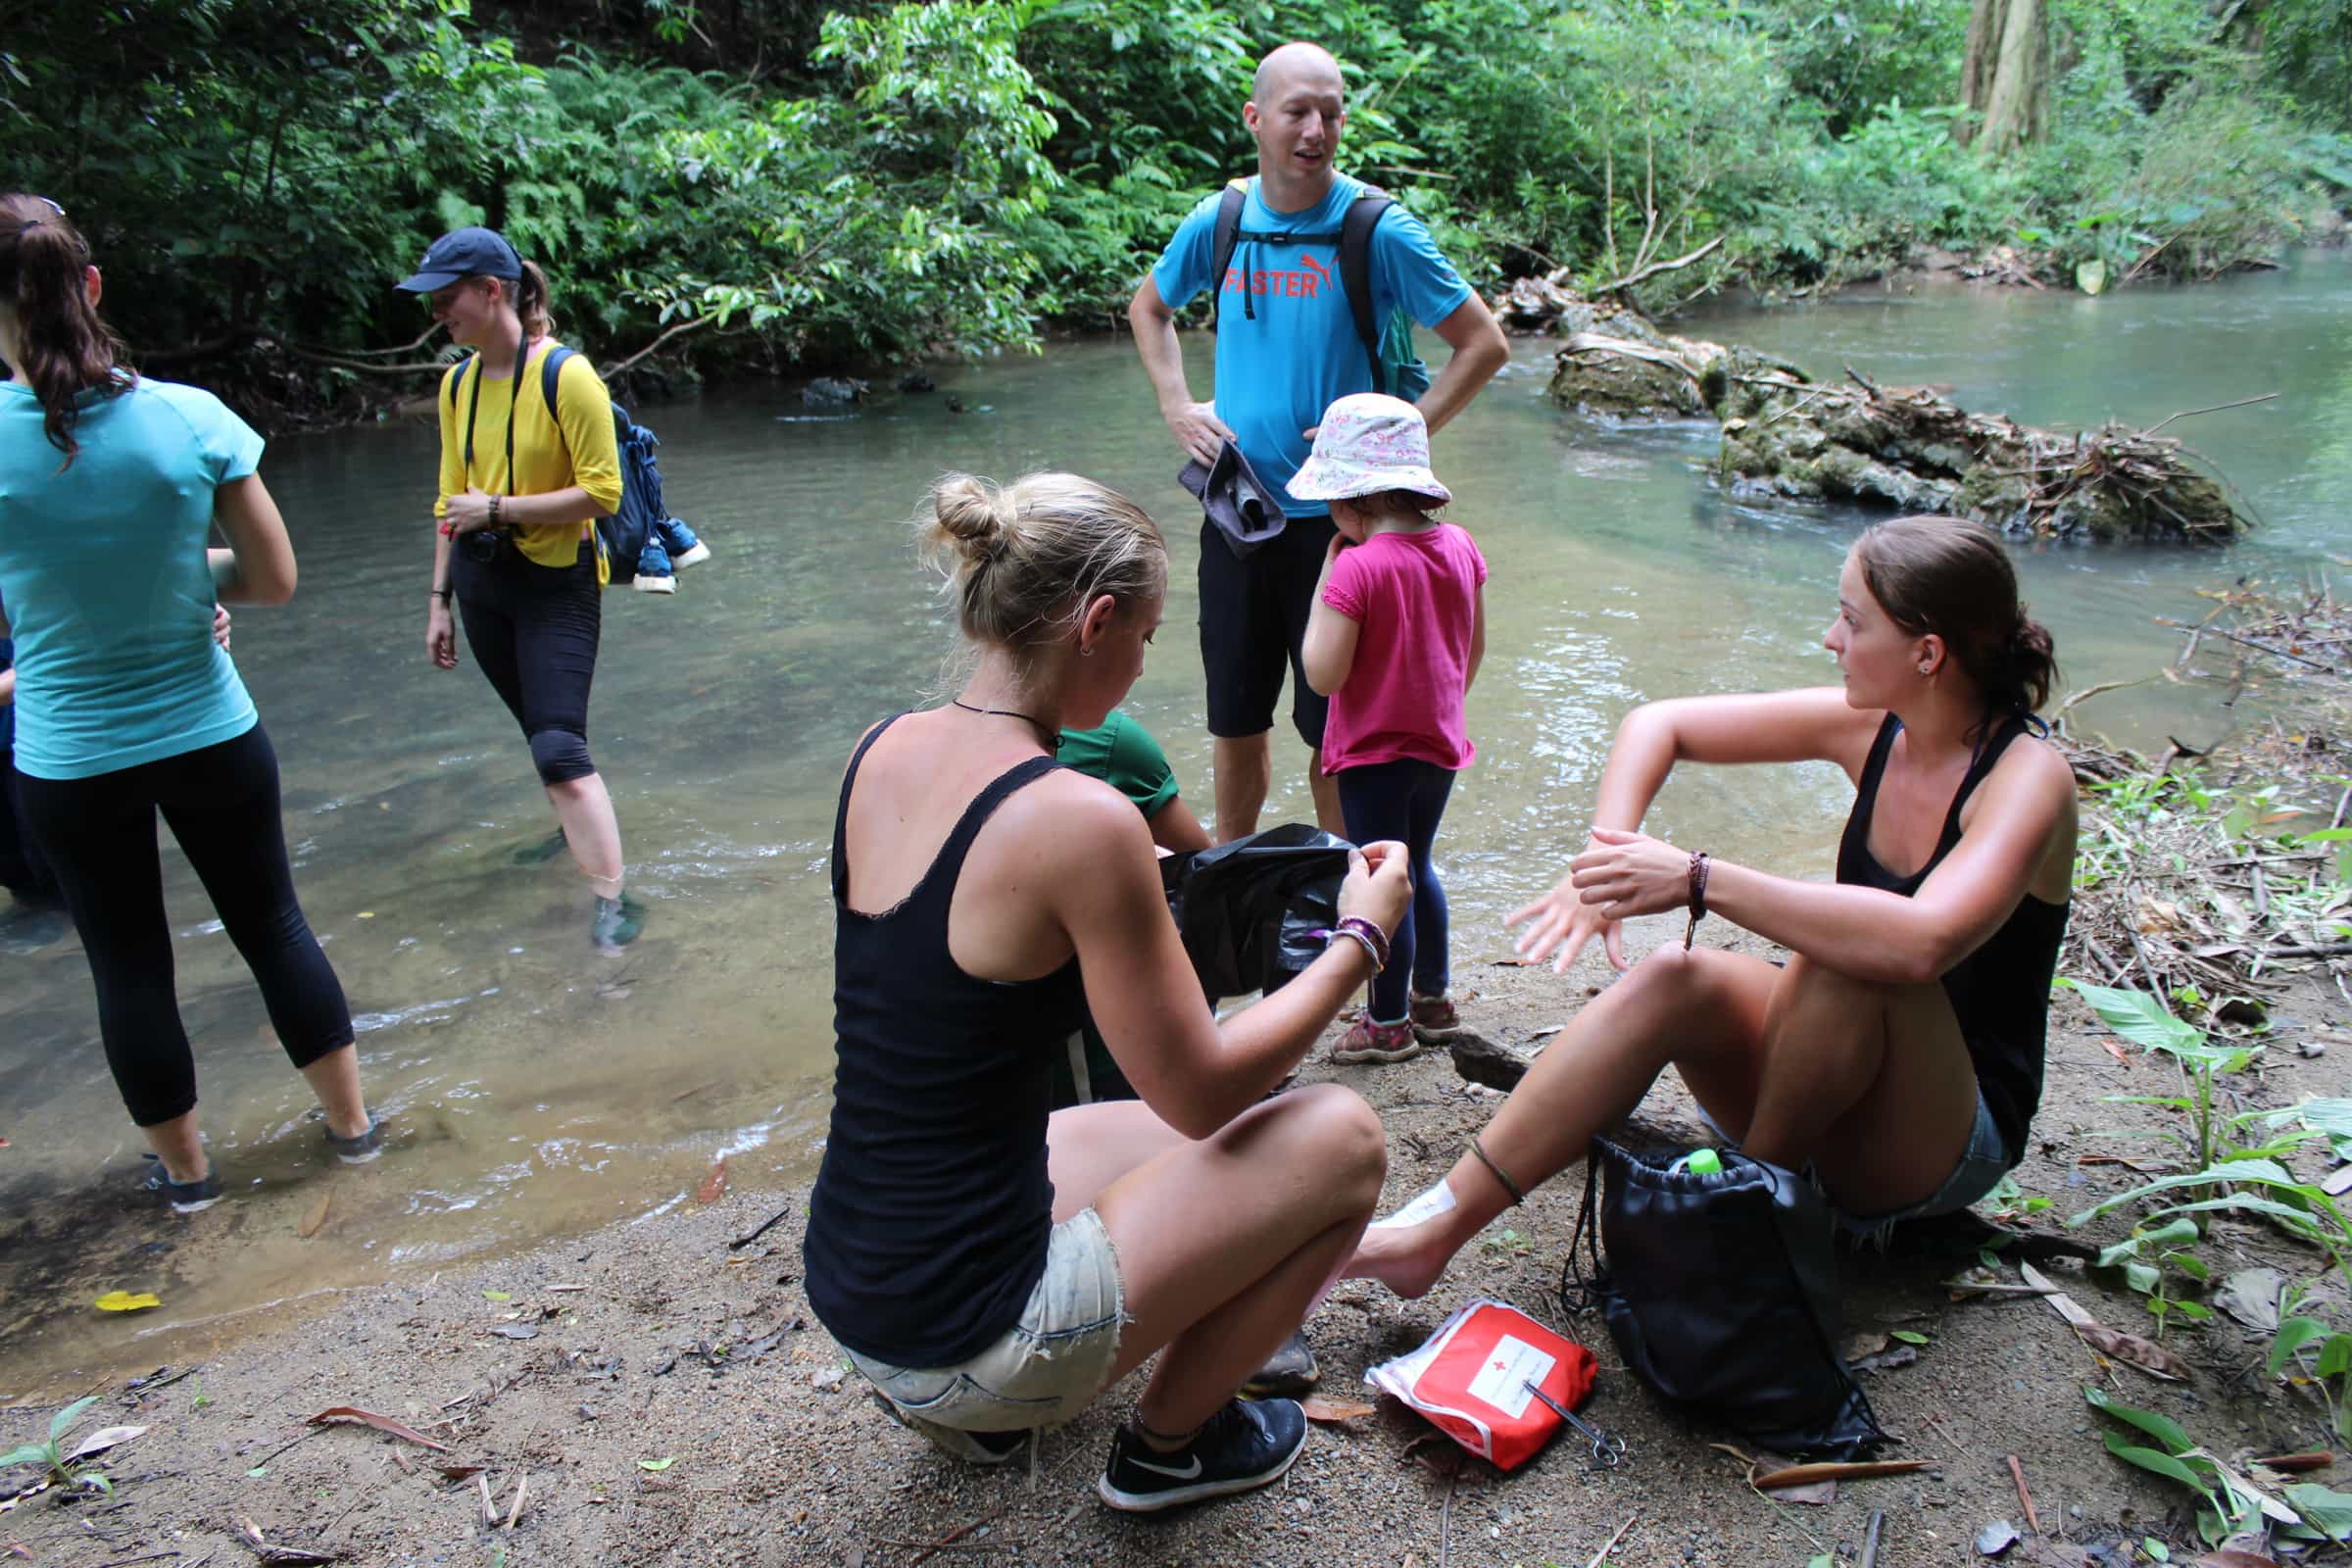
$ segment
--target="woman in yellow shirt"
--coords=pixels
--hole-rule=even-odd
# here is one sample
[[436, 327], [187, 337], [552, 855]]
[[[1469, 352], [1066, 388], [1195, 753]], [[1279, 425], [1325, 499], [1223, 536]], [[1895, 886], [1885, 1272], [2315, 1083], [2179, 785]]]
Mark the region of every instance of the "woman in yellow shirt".
[[643, 912], [623, 892], [624, 862], [615, 813], [587, 747], [587, 710], [600, 633], [601, 590], [607, 571], [598, 552], [593, 519], [617, 510], [622, 489], [610, 398], [586, 357], [574, 355], [561, 365], [553, 408], [543, 394], [544, 357], [555, 348], [545, 277], [493, 229], [469, 226], [440, 237], [400, 289], [427, 296], [436, 320], [474, 355], [451, 368], [440, 389], [440, 484], [426, 651], [437, 668], [457, 665], [452, 597], [479, 665], [521, 727], [566, 844], [597, 896], [591, 941], [602, 950], [624, 946], [639, 934]]

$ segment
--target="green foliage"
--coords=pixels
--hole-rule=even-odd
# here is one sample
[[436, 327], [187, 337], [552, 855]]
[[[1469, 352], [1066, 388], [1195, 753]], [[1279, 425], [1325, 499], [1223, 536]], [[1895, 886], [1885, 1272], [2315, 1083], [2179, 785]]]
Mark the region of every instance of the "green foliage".
[[2352, 199], [2352, 0], [2245, 0], [2217, 15], [2201, 0], [2057, 0], [2058, 132], [2048, 146], [2000, 162], [1956, 147], [1949, 134], [1965, 10], [1953, 0], [1289, 0], [1172, 8], [1150, 0], [624, 0], [593, 8], [466, 0], [144, 0], [134, 4], [20, 9], [0, 45], [0, 115], [8, 118], [14, 181], [64, 202], [98, 245], [119, 324], [161, 370], [271, 343], [322, 400], [401, 372], [368, 368], [423, 324], [388, 285], [439, 231], [486, 220], [549, 266], [565, 335], [609, 359], [665, 334], [703, 367], [1033, 347], [1043, 323], [1111, 319], [1185, 212], [1254, 158], [1241, 116], [1258, 55], [1289, 37], [1320, 41], [1340, 56], [1350, 89], [1344, 166], [1396, 192], [1477, 282], [1561, 266], [1590, 285], [1722, 239], [1706, 261], [1642, 286], [1652, 308], [1740, 279], [1772, 289], [1835, 281], [1927, 244], [1966, 249], [2008, 242], [2125, 274], [2205, 275], [2277, 249], [2319, 208]]
[[59, 1484], [82, 1485], [103, 1493], [112, 1493], [111, 1482], [85, 1467], [76, 1466], [62, 1448], [65, 1436], [81, 1414], [97, 1401], [97, 1396], [87, 1396], [61, 1408], [53, 1416], [46, 1441], [23, 1445], [0, 1455], [0, 1469], [23, 1464], [39, 1465]]

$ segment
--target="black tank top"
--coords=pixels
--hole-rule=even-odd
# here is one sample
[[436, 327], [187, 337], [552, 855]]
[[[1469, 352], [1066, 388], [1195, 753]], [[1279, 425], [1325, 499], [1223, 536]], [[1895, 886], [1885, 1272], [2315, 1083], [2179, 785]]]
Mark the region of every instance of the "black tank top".
[[[2008, 1164], [2024, 1158], [2028, 1129], [2041, 1094], [2048, 999], [2070, 905], [2046, 903], [2028, 893], [2000, 928], [1941, 978], [1972, 1059], [1981, 1092], [2003, 1140]], [[1956, 791], [1936, 849], [1925, 868], [1901, 878], [1885, 868], [1867, 849], [1878, 790], [1900, 721], [1890, 712], [1883, 721], [1859, 782], [1857, 798], [1840, 841], [1836, 881], [1911, 896], [1960, 841], [1962, 808], [2027, 724], [2021, 715], [2008, 718], [1984, 742]]]
[[832, 887], [836, 910], [836, 1080], [827, 1146], [812, 1195], [804, 1250], [809, 1304], [838, 1342], [863, 1356], [898, 1366], [928, 1368], [964, 1361], [1014, 1325], [1044, 1268], [1052, 1223], [1053, 1190], [1046, 1166], [1051, 1053], [1080, 1027], [1086, 1009], [1076, 961], [1039, 980], [1007, 983], [979, 979], [962, 971], [949, 953], [949, 909], [968, 849], [982, 826], [1006, 797], [1060, 765], [1041, 756], [997, 777], [970, 803], [922, 877], [899, 905], [877, 915], [849, 908], [846, 815], [859, 764], [888, 722], [861, 744], [845, 777], [834, 836]]

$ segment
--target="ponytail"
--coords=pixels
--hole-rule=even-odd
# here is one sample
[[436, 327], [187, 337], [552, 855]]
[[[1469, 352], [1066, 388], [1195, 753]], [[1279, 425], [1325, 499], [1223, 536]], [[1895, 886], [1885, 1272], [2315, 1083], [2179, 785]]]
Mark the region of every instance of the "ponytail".
[[550, 290], [545, 274], [535, 262], [521, 260], [521, 277], [514, 284], [514, 305], [527, 341], [554, 334], [554, 324], [550, 308]]
[[84, 279], [92, 256], [85, 240], [56, 205], [40, 197], [14, 193], [0, 197], [0, 307], [13, 313], [18, 329], [21, 369], [44, 410], [44, 433], [70, 465], [79, 449], [73, 432], [80, 413], [78, 397], [95, 388], [113, 396], [135, 380], [122, 363], [125, 348], [89, 302]]
[[2021, 603], [2016, 625], [2012, 630], [2000, 678], [1995, 683], [1995, 699], [2024, 711], [2034, 712], [2046, 705], [2058, 673], [2051, 635], [2043, 625], [2029, 616]]

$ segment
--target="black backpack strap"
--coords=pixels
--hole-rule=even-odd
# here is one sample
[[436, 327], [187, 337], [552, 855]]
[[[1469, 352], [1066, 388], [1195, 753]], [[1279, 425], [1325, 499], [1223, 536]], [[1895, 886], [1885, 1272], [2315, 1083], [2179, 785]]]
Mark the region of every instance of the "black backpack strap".
[[1384, 392], [1379, 324], [1375, 318], [1370, 257], [1373, 232], [1383, 214], [1395, 204], [1393, 198], [1376, 187], [1367, 186], [1350, 204], [1344, 219], [1339, 254], [1340, 278], [1359, 336], [1370, 361], [1374, 389]]
[[1213, 337], [1220, 315], [1223, 280], [1230, 266], [1236, 245], [1247, 195], [1247, 181], [1228, 182], [1221, 192], [1212, 231], [1212, 270], [1210, 283], [1212, 302], [1211, 333]]
[[478, 353], [471, 353], [454, 366], [455, 373], [449, 376], [446, 382], [448, 399], [453, 414], [457, 407], [459, 391], [468, 368], [478, 357]]

